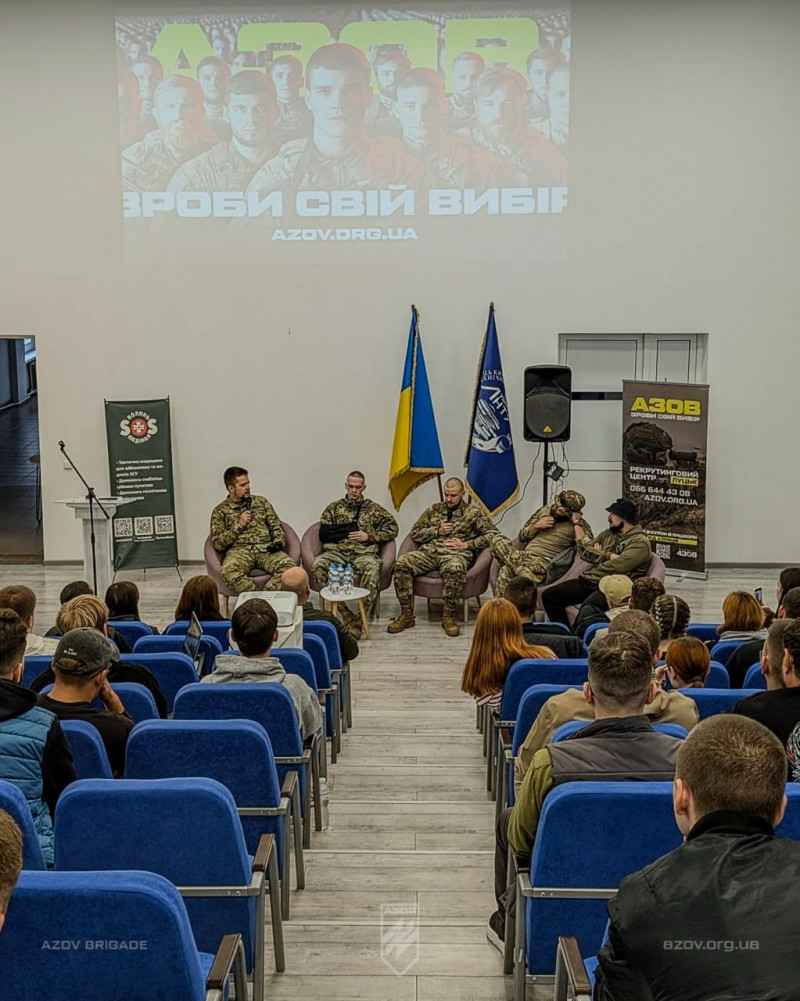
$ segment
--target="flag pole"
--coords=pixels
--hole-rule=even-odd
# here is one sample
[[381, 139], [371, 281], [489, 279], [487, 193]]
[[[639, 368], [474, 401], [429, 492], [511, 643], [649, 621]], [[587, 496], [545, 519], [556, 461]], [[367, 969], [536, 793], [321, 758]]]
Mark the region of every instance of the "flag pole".
[[442, 477], [440, 473], [437, 476], [438, 489], [439, 491], [440, 502], [444, 501], [443, 489], [442, 484]]

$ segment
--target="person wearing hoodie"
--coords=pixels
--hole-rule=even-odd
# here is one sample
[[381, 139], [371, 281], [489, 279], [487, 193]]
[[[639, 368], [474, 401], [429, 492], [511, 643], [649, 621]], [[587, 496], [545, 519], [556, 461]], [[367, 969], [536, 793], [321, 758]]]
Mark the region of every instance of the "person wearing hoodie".
[[10, 609], [17, 613], [27, 627], [27, 636], [25, 656], [40, 655], [49, 655], [55, 652], [57, 641], [40, 636], [34, 633], [34, 615], [36, 603], [36, 595], [31, 589], [23, 585], [11, 585], [0, 590], [0, 609]]
[[317, 696], [300, 676], [287, 673], [278, 659], [270, 656], [271, 648], [278, 636], [277, 627], [277, 616], [270, 603], [258, 598], [251, 598], [235, 609], [231, 619], [231, 636], [241, 655], [230, 653], [217, 656], [214, 671], [201, 679], [201, 683], [270, 682], [283, 685], [292, 697], [296, 709], [302, 737], [304, 741], [312, 737], [321, 727], [321, 713]]
[[28, 631], [25, 623], [13, 609], [0, 609], [0, 778], [17, 786], [26, 797], [33, 819], [46, 864], [53, 866], [53, 820], [56, 804], [63, 789], [77, 778], [70, 748], [65, 735], [55, 714], [37, 705], [37, 694], [20, 685]]
[[542, 593], [542, 600], [549, 619], [569, 625], [566, 609], [572, 605], [579, 605], [588, 599], [592, 605], [602, 605], [605, 599], [597, 586], [603, 577], [614, 574], [623, 574], [633, 579], [646, 575], [652, 556], [650, 543], [643, 529], [637, 522], [638, 513], [635, 503], [625, 498], [619, 498], [607, 508], [609, 528], [599, 534], [592, 543], [579, 523], [575, 527], [578, 558], [591, 564], [579, 577], [554, 584]]
[[[581, 690], [574, 688], [553, 696], [545, 702], [522, 745], [515, 760], [514, 774], [515, 790], [519, 789], [537, 751], [549, 744], [554, 733], [563, 723], [574, 720], [595, 720], [594, 707], [586, 701]], [[657, 683], [651, 701], [645, 705], [643, 712], [651, 723], [675, 723], [691, 730], [700, 719], [696, 702], [677, 691], [666, 691], [661, 688], [662, 672], [653, 676]], [[633, 633], [643, 638], [649, 645], [654, 665], [659, 662], [660, 631], [654, 619], [642, 610], [627, 610], [615, 617], [606, 634], [612, 636], [621, 632]]]

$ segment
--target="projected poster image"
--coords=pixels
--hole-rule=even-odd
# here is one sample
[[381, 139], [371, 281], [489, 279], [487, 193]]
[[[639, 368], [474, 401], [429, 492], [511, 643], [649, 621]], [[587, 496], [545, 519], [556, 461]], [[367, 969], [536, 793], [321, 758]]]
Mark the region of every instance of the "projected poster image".
[[251, 262], [289, 260], [345, 262], [556, 260], [564, 257], [568, 187], [571, 22], [569, 6], [504, 8], [486, 2], [437, 8], [289, 5], [241, 13], [119, 14], [116, 22], [123, 207], [128, 258], [136, 263]]

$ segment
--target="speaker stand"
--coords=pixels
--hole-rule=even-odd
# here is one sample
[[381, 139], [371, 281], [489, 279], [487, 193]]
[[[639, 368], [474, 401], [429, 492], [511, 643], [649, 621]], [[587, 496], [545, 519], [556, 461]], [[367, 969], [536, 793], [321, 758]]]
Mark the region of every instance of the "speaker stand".
[[545, 439], [544, 444], [543, 473], [543, 506], [547, 506], [548, 502], [548, 476], [547, 471], [549, 463], [549, 442]]

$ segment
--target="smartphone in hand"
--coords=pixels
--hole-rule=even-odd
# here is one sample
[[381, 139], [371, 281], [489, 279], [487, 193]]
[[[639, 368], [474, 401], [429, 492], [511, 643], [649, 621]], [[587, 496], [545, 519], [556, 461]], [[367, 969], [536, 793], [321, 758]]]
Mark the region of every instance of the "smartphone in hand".
[[759, 604], [763, 604], [763, 590], [760, 586], [754, 589], [754, 594]]

